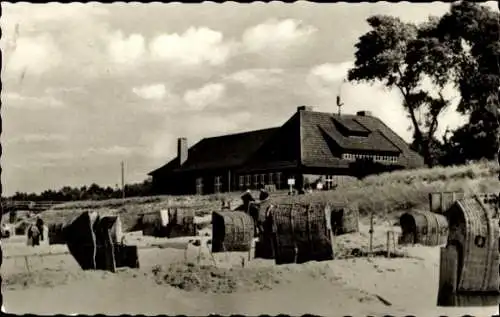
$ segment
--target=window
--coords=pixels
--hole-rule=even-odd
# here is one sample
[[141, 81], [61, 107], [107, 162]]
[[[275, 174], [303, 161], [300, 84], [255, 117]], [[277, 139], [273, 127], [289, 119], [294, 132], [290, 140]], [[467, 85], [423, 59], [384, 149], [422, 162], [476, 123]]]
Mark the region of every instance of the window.
[[266, 184], [265, 181], [265, 174], [260, 174], [260, 184], [264, 185]]
[[248, 187], [250, 187], [251, 183], [251, 175], [246, 175], [245, 178], [245, 185]]
[[386, 156], [378, 155], [361, 154], [357, 154], [343, 153], [342, 158], [347, 160], [351, 159], [352, 160], [363, 159], [367, 159], [379, 162], [397, 162], [398, 160], [398, 156], [390, 156], [384, 155]]
[[281, 172], [277, 172], [276, 175], [276, 188], [278, 189], [282, 188], [281, 187], [282, 182], [281, 184], [282, 173]]
[[239, 187], [240, 189], [244, 187], [244, 182], [245, 180], [243, 175], [240, 175], [239, 178]]
[[222, 186], [221, 180], [221, 176], [216, 176], [214, 179], [214, 192], [216, 193], [220, 193], [221, 191], [221, 184]]
[[197, 178], [196, 181], [196, 194], [198, 195], [202, 195], [203, 193], [203, 178]]
[[269, 185], [273, 185], [274, 183], [273, 173], [269, 173], [268, 176], [268, 183]]
[[258, 174], [254, 174], [256, 175], [253, 175], [253, 184], [256, 188], [258, 184]]
[[325, 175], [325, 186], [327, 190], [330, 189], [332, 189], [334, 184], [334, 176], [332, 175]]

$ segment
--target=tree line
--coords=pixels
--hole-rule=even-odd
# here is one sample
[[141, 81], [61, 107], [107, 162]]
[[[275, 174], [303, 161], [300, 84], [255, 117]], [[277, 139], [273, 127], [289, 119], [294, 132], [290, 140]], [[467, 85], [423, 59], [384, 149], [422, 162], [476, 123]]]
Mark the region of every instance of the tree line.
[[[449, 12], [440, 17], [429, 17], [425, 22], [418, 24], [405, 22], [396, 17], [385, 15], [375, 15], [366, 19], [371, 29], [361, 36], [355, 46], [356, 50], [354, 67], [348, 71], [348, 80], [352, 82], [365, 82], [373, 84], [381, 84], [388, 88], [397, 90], [403, 99], [402, 106], [411, 122], [413, 133], [413, 142], [410, 146], [422, 155], [428, 166], [462, 164], [468, 161], [495, 158], [499, 148], [500, 41], [500, 16], [498, 12], [480, 4], [465, 1], [451, 4]], [[441, 115], [449, 109], [455, 97], [445, 95], [450, 86], [459, 91], [457, 111], [469, 118], [468, 122], [454, 130], [447, 129], [445, 135], [437, 135]]]
[[[73, 187], [65, 186], [58, 190], [46, 190], [38, 194], [34, 193], [30, 193], [16, 192], [13, 196], [2, 198], [4, 200], [27, 201], [31, 201], [35, 202], [42, 201], [47, 201], [62, 202], [84, 200], [101, 200], [117, 198], [121, 198], [123, 194], [122, 188], [102, 187], [94, 183], [89, 186]], [[153, 194], [152, 189], [152, 183], [150, 179], [148, 179], [142, 182], [133, 184], [125, 184], [124, 189], [125, 197], [132, 197], [149, 196]]]

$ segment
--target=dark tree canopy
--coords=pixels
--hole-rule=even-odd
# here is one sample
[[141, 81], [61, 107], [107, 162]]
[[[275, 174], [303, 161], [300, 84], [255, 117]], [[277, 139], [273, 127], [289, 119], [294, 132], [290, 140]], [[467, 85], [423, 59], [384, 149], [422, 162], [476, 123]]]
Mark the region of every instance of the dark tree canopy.
[[[348, 77], [350, 81], [379, 82], [400, 92], [403, 100], [402, 105], [411, 119], [414, 136], [413, 148], [421, 153], [428, 165], [433, 165], [445, 149], [466, 159], [491, 158], [500, 144], [497, 137], [499, 131], [500, 107], [500, 17], [499, 13], [479, 4], [464, 1], [450, 5], [450, 11], [440, 18], [430, 17], [426, 22], [419, 25], [404, 22], [395, 17], [378, 15], [370, 17], [367, 21], [372, 30], [360, 37], [356, 45], [355, 64]], [[439, 123], [439, 116], [451, 103], [450, 97], [444, 96], [445, 87], [456, 87], [460, 94], [460, 98], [457, 111], [470, 116], [470, 122], [455, 131], [455, 136], [446, 139], [443, 145], [436, 134]], [[474, 144], [483, 146], [484, 151], [476, 151], [472, 148]], [[423, 120], [419, 120], [418, 114], [423, 114]]]

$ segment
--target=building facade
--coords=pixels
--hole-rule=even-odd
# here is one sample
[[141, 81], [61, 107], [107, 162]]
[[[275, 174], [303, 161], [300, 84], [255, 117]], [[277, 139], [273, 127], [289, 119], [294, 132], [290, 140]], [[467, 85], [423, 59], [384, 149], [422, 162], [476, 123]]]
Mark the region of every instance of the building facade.
[[340, 178], [353, 177], [360, 178], [370, 174], [393, 170], [423, 167], [424, 163], [422, 157], [410, 149], [406, 142], [379, 119], [364, 110], [355, 115], [349, 114], [340, 115], [314, 111], [309, 107], [301, 106], [282, 126], [266, 129], [203, 139], [189, 148], [186, 138], [178, 138], [177, 157], [161, 167], [149, 173], [152, 178], [155, 193], [178, 195], [189, 194], [205, 194], [258, 188], [259, 185], [275, 185], [277, 189], [289, 188], [288, 179], [294, 179], [294, 188], [299, 189], [321, 177], [327, 188], [333, 188]]

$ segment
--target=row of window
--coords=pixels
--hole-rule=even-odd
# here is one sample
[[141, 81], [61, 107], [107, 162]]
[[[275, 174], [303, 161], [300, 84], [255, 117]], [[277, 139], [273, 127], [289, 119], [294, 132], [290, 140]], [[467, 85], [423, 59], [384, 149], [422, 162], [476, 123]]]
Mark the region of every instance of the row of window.
[[280, 171], [276, 173], [261, 174], [247, 175], [239, 175], [239, 188], [261, 185], [278, 185], [282, 184], [282, 175]]
[[374, 161], [385, 162], [397, 162], [399, 157], [395, 156], [386, 156], [376, 155], [358, 154], [344, 153], [342, 156], [343, 159], [347, 160], [366, 159], [370, 159]]
[[[259, 185], [275, 185], [278, 189], [282, 183], [282, 175], [281, 171], [276, 173], [261, 174], [247, 175], [240, 175], [239, 178], [238, 188], [240, 189], [252, 187], [256, 187]], [[222, 176], [214, 176], [214, 192], [217, 193], [221, 192], [222, 186]], [[203, 193], [203, 178], [196, 178], [196, 193]]]

